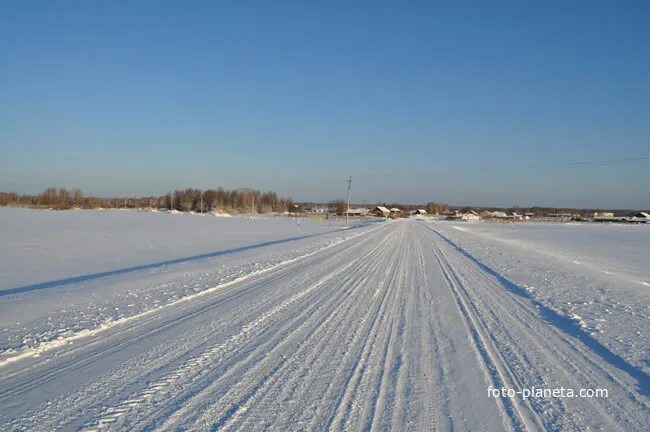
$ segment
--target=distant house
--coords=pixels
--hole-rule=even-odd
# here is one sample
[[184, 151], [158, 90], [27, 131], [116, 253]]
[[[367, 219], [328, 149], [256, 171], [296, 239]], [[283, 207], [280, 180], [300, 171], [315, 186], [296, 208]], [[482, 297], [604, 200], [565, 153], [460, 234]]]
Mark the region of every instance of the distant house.
[[626, 218], [626, 221], [632, 223], [650, 223], [650, 213], [646, 212], [636, 212], [632, 217]]
[[594, 215], [593, 221], [596, 222], [622, 222], [626, 219], [625, 218], [620, 216], [614, 216], [614, 212], [595, 212]]
[[479, 214], [472, 210], [470, 210], [461, 215], [461, 219], [464, 220], [469, 221], [473, 221], [480, 220], [481, 218]]
[[397, 208], [390, 208], [390, 212], [393, 214], [399, 214], [403, 211], [401, 209]]
[[458, 211], [447, 211], [449, 212], [444, 212], [443, 215], [445, 220], [462, 220], [462, 218], [463, 214]]
[[365, 208], [351, 208], [348, 210], [343, 212], [343, 215], [354, 216], [364, 216], [368, 215], [369, 211], [369, 209]]
[[417, 209], [413, 211], [414, 216], [415, 215], [426, 215], [427, 213], [428, 212], [424, 209]]
[[484, 219], [503, 221], [510, 221], [521, 220], [525, 219], [524, 215], [514, 212], [512, 214], [508, 214], [505, 212], [496, 210], [498, 211], [484, 211], [480, 213], [480, 217]]
[[371, 212], [373, 215], [383, 217], [388, 217], [391, 213], [391, 211], [387, 208], [383, 206], [376, 206]]
[[481, 218], [490, 219], [507, 218], [508, 216], [505, 212], [501, 211], [484, 211], [480, 213]]
[[303, 212], [308, 213], [323, 213], [327, 210], [325, 208], [321, 207], [304, 207], [303, 210]]

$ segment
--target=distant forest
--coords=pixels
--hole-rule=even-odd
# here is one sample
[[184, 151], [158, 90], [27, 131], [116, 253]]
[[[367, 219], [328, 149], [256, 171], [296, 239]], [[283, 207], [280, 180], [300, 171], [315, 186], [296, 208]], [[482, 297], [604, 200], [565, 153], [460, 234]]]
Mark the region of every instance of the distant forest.
[[[36, 195], [22, 195], [15, 193], [0, 192], [0, 206], [8, 206], [62, 210], [76, 208], [88, 209], [103, 208], [156, 208], [170, 210], [204, 212], [223, 212], [231, 214], [243, 213], [298, 212], [314, 207], [324, 206], [340, 215], [345, 211], [346, 203], [342, 200], [334, 200], [326, 204], [310, 203], [295, 204], [291, 198], [280, 197], [273, 191], [263, 193], [257, 190], [246, 188], [229, 191], [222, 188], [203, 190], [191, 188], [173, 191], [162, 196], [152, 196], [136, 198], [107, 198], [88, 196], [78, 189], [55, 188], [51, 187]], [[406, 210], [424, 208], [430, 214], [438, 214], [448, 211], [467, 211], [502, 210], [510, 213], [514, 212], [523, 213], [530, 212], [539, 217], [554, 213], [567, 213], [592, 217], [594, 211], [603, 211], [603, 209], [556, 208], [548, 207], [512, 207], [508, 208], [453, 206], [432, 202], [423, 205], [406, 205], [395, 203], [390, 204], [386, 203], [380, 204], [389, 208], [396, 207]], [[613, 209], [618, 216], [629, 216], [640, 210], [621, 209]], [[351, 208], [360, 206], [351, 203]]]
[[274, 192], [262, 192], [251, 189], [240, 189], [229, 191], [222, 188], [203, 190], [190, 188], [182, 190], [176, 190], [163, 196], [153, 196], [137, 198], [106, 198], [85, 196], [80, 189], [52, 188], [47, 188], [39, 195], [21, 195], [14, 193], [0, 192], [0, 206], [13, 206], [61, 210], [76, 208], [90, 209], [97, 208], [157, 208], [172, 209], [180, 211], [243, 213], [257, 213], [280, 212], [292, 210], [294, 206], [292, 199], [280, 197]]

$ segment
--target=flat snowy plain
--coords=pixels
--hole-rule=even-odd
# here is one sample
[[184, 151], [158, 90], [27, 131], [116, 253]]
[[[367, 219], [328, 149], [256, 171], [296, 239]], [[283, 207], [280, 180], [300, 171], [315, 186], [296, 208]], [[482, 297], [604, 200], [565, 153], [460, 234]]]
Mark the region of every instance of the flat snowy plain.
[[[0, 207], [0, 430], [368, 430], [647, 430], [650, 423], [650, 327], [650, 226], [457, 223], [434, 222], [428, 219], [375, 223], [343, 229], [340, 225], [278, 218], [256, 219], [120, 212], [43, 212]], [[487, 387], [607, 389], [608, 398], [497, 398], [488, 396]]]

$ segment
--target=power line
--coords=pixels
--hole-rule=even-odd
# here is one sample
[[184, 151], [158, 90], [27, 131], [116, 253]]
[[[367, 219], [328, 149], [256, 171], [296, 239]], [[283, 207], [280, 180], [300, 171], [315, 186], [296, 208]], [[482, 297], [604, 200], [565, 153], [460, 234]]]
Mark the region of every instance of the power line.
[[633, 162], [646, 160], [650, 160], [650, 157], [636, 157], [634, 158], [628, 158], [609, 160], [591, 161], [587, 161], [575, 162], [564, 164], [535, 165], [528, 166], [527, 169], [536, 169], [559, 168], [572, 168], [588, 166], [613, 166]]
[[605, 160], [593, 161], [579, 161], [561, 164], [529, 165], [522, 166], [518, 165], [505, 166], [488, 168], [481, 168], [474, 170], [469, 170], [464, 172], [471, 173], [475, 173], [490, 172], [510, 170], [530, 170], [553, 169], [564, 169], [579, 168], [595, 166], [614, 166], [632, 163], [642, 161], [646, 161], [650, 160], [650, 157], [643, 156], [641, 157], [637, 157]]

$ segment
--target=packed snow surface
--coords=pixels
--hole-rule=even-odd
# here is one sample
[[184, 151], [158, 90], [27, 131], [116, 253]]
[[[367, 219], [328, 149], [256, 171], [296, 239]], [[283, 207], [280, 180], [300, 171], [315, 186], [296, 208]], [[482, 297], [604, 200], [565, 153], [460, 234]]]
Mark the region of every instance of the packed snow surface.
[[[576, 225], [516, 225], [447, 223], [413, 220], [369, 224], [345, 230], [317, 222], [282, 228], [285, 221], [231, 219], [215, 222], [232, 221], [229, 252], [79, 279], [51, 271], [58, 283], [24, 276], [22, 284], [10, 283], [0, 297], [0, 430], [454, 430], [646, 430], [650, 420], [648, 365], [648, 270], [639, 254], [647, 253], [647, 227], [588, 227]], [[607, 397], [490, 397], [488, 387], [520, 390], [534, 388], [608, 389]], [[202, 251], [179, 239], [179, 253], [132, 261], [138, 254], [116, 241], [104, 249], [119, 248], [127, 258], [119, 265], [132, 266], [224, 249], [218, 241], [201, 243]], [[40, 252], [16, 248], [23, 258], [2, 251], [21, 270], [32, 260], [48, 269], [50, 264]], [[184, 215], [141, 215], [161, 225], [149, 228], [157, 245], [169, 222]], [[94, 249], [76, 237], [80, 263], [93, 264]], [[275, 223], [265, 240], [247, 233]], [[34, 242], [46, 228], [39, 225], [23, 233]], [[73, 274], [90, 275], [81, 264], [69, 264]], [[67, 256], [76, 257], [74, 243], [65, 246]], [[97, 236], [94, 220], [86, 228], [89, 236]], [[309, 235], [295, 236], [297, 229], [309, 231]], [[97, 217], [78, 212], [80, 220]], [[97, 265], [95, 274], [110, 270]], [[140, 229], [129, 234], [142, 238]]]

